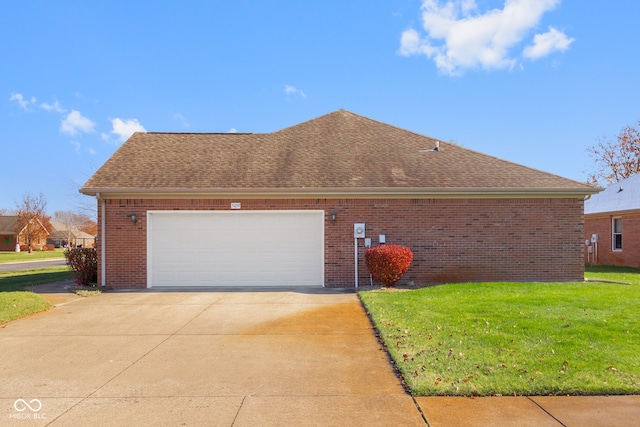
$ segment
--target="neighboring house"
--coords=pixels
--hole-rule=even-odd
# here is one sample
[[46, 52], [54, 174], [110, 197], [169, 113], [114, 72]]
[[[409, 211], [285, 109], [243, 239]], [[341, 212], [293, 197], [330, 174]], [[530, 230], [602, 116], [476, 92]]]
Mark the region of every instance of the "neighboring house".
[[47, 243], [52, 244], [56, 247], [62, 247], [66, 246], [77, 247], [94, 247], [95, 237], [74, 227], [68, 227], [63, 223], [56, 221], [50, 221], [51, 227], [51, 232], [47, 239]]
[[[22, 245], [27, 245], [27, 240], [24, 234], [24, 227], [18, 234], [17, 230], [18, 216], [0, 216], [0, 251], [14, 251]], [[37, 219], [32, 221], [36, 222], [40, 230], [33, 238], [31, 243], [32, 249], [41, 249], [46, 242], [46, 239], [49, 233], [43, 225]]]
[[[585, 261], [593, 264], [626, 266], [640, 268], [640, 174], [636, 174], [608, 187], [585, 202], [585, 241], [598, 240], [585, 247]], [[592, 239], [593, 235], [597, 235], [596, 239]]]
[[369, 285], [369, 275], [364, 262], [365, 236], [374, 246], [382, 243], [406, 245], [414, 252], [413, 264], [403, 279], [417, 284], [466, 281], [583, 281], [583, 199], [598, 188], [523, 166], [340, 110], [273, 133], [134, 133], [79, 191], [98, 199], [99, 283], [118, 288], [169, 286], [269, 286], [288, 285], [342, 287]]

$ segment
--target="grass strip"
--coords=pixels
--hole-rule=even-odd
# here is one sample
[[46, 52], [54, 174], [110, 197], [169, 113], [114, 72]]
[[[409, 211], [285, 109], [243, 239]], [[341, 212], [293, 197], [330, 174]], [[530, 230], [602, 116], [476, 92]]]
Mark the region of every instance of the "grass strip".
[[63, 249], [58, 248], [53, 251], [33, 251], [32, 253], [24, 252], [0, 252], [0, 264], [4, 263], [13, 262], [32, 261], [52, 259], [59, 259], [64, 258], [64, 254]]
[[56, 282], [57, 281], [71, 279], [72, 275], [67, 266], [61, 266], [41, 269], [9, 272], [0, 273], [0, 324], [41, 311], [49, 309], [52, 305], [46, 299], [32, 292], [23, 290], [25, 286]]
[[607, 266], [586, 266], [585, 278], [589, 280], [602, 280], [639, 285], [640, 285], [640, 269], [631, 268], [629, 267]]

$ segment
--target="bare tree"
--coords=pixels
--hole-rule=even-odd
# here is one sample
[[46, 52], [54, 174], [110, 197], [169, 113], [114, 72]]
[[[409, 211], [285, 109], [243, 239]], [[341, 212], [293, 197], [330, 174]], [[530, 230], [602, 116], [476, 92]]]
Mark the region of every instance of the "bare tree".
[[588, 180], [589, 183], [600, 186], [606, 186], [614, 183], [640, 172], [640, 119], [635, 126], [627, 126], [621, 130], [615, 141], [613, 141], [605, 137], [599, 139], [595, 145], [588, 148], [587, 151], [594, 160], [596, 167], [596, 171], [589, 175]]
[[76, 213], [72, 211], [55, 211], [53, 218], [54, 220], [64, 225], [66, 229], [67, 241], [69, 244], [76, 236], [76, 231], [82, 231], [93, 236], [97, 234], [97, 223], [88, 216], [82, 213]]
[[[93, 197], [82, 194], [78, 191], [82, 186], [82, 184], [68, 177], [67, 182], [69, 190], [68, 195], [73, 198], [73, 210], [85, 216], [91, 221], [95, 221], [97, 218], [97, 200]], [[88, 170], [81, 173], [85, 176], [85, 180], [87, 180], [94, 174], [97, 169], [96, 165], [92, 162], [85, 166], [89, 169]], [[92, 235], [97, 233], [88, 233]], [[89, 232], [84, 230], [82, 231]]]
[[66, 240], [67, 244], [71, 244], [71, 242], [75, 237], [75, 231], [78, 227], [77, 226], [78, 221], [77, 218], [78, 215], [71, 211], [56, 211], [54, 213], [53, 220], [62, 224], [65, 228], [64, 234], [66, 234]]
[[41, 192], [37, 197], [28, 193], [23, 196], [22, 204], [17, 204], [17, 209], [16, 234], [20, 234], [24, 237], [29, 248], [31, 253], [33, 240], [42, 235], [43, 226], [47, 231], [51, 230], [50, 218], [46, 213], [46, 199]]

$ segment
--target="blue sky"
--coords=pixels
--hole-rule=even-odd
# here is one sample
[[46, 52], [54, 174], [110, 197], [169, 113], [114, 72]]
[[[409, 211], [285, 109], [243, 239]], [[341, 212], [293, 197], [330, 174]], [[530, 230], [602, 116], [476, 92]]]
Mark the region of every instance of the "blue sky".
[[454, 1], [421, 0], [223, 1], [0, 1], [0, 133], [3, 160], [0, 189], [0, 208], [13, 209], [25, 193], [46, 195], [48, 211], [73, 210], [81, 199], [76, 191], [134, 130], [181, 132], [272, 132], [342, 108], [383, 122], [447, 141], [454, 139], [465, 147], [583, 182], [593, 165], [585, 150], [603, 136], [614, 137], [626, 125], [635, 124], [640, 117], [640, 31], [637, 23], [640, 3], [617, 0], [599, 4], [564, 0]]

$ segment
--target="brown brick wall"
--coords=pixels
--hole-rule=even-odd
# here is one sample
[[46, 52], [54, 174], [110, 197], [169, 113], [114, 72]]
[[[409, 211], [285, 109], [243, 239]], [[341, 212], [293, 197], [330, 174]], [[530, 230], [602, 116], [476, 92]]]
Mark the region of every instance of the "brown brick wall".
[[0, 251], [15, 251], [16, 241], [15, 236], [13, 235], [0, 235]]
[[[633, 214], [602, 216], [589, 216], [585, 218], [585, 235], [584, 239], [590, 239], [593, 234], [598, 234], [599, 238], [596, 264], [605, 265], [613, 265], [640, 268], [640, 213]], [[622, 251], [612, 251], [612, 217], [618, 217], [622, 218]], [[588, 262], [586, 246], [583, 250], [585, 262]]]
[[[366, 222], [366, 234], [376, 246], [379, 234], [386, 234], [387, 243], [409, 246], [414, 253], [413, 264], [403, 279], [417, 284], [456, 281], [573, 281], [583, 279], [583, 201], [579, 199], [324, 199], [290, 200], [237, 199], [229, 200], [106, 200], [106, 253], [107, 261], [106, 284], [113, 287], [146, 287], [146, 210], [229, 210], [231, 202], [242, 202], [242, 210], [325, 209], [325, 285], [329, 287], [352, 287], [354, 283], [354, 252], [353, 223]], [[364, 241], [359, 238], [359, 282], [361, 286], [369, 283], [369, 275], [364, 262]], [[138, 222], [133, 226], [130, 216], [131, 211], [136, 211]], [[331, 211], [337, 212], [336, 224], [331, 221]]]
[[[16, 243], [16, 239], [15, 235], [0, 235], [0, 251], [6, 252], [7, 251], [15, 251]], [[40, 250], [45, 245], [46, 241], [46, 237], [43, 233], [39, 236], [37, 236], [32, 240], [31, 246], [33, 250]], [[24, 237], [18, 238], [18, 244], [23, 245], [27, 245]], [[7, 244], [5, 238], [9, 237], [9, 241]]]

